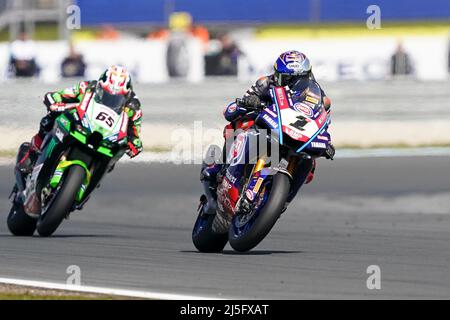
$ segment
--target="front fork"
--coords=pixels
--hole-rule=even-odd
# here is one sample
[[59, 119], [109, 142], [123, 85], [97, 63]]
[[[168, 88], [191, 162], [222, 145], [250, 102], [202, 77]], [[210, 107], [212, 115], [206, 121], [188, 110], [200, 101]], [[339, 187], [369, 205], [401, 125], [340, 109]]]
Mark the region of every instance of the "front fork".
[[291, 156], [287, 170], [289, 172], [292, 179], [291, 188], [287, 200], [287, 204], [293, 200], [303, 184], [304, 184], [309, 174], [314, 168], [314, 158], [309, 155], [310, 154], [302, 153]]
[[308, 175], [312, 170], [314, 166], [314, 159], [309, 155], [305, 153], [295, 154], [297, 153], [288, 155], [287, 160], [283, 158], [278, 167], [274, 168], [265, 168], [266, 162], [266, 157], [259, 158], [252, 171], [249, 181], [245, 187], [242, 198], [252, 203], [257, 196], [265, 179], [270, 175], [282, 172], [288, 175], [291, 180], [291, 188], [287, 200], [288, 204], [294, 198], [305, 181]]

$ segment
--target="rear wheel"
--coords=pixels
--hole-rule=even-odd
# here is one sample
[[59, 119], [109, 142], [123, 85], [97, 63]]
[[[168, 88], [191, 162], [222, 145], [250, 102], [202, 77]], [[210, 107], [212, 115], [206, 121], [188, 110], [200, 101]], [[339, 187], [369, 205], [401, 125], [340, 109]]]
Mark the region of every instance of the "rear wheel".
[[74, 165], [69, 168], [65, 177], [61, 183], [61, 187], [56, 192], [53, 199], [51, 199], [46, 210], [42, 214], [37, 223], [37, 230], [40, 236], [47, 237], [52, 235], [59, 226], [63, 220], [70, 212], [75, 201], [77, 194], [81, 187], [86, 175], [85, 170], [80, 166]]
[[7, 225], [9, 230], [13, 235], [18, 236], [32, 236], [36, 229], [37, 219], [32, 218], [25, 213], [23, 208], [23, 204], [20, 202], [14, 202], [9, 214], [7, 218]]
[[216, 214], [203, 214], [203, 208], [200, 208], [199, 212], [200, 212], [195, 223], [192, 234], [192, 240], [196, 248], [201, 252], [209, 253], [213, 253], [222, 252], [224, 248], [228, 241], [228, 233], [220, 234], [217, 233], [212, 230], [212, 225]]
[[290, 189], [290, 180], [288, 176], [282, 173], [278, 173], [273, 176], [272, 183], [269, 190], [268, 187], [264, 193], [259, 196], [263, 197], [261, 205], [255, 208], [253, 212], [245, 215], [238, 214], [233, 217], [229, 232], [229, 242], [233, 249], [240, 252], [244, 252], [250, 250], [259, 244], [266, 236], [270, 231], [278, 219], [285, 205]]

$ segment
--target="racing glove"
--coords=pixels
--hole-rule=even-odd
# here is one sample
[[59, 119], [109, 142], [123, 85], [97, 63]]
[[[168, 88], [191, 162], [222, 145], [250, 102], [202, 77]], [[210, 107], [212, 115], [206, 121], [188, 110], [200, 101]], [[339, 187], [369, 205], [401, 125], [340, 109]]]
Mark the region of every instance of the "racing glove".
[[63, 112], [67, 108], [65, 103], [59, 102], [51, 104], [47, 107], [47, 111], [51, 113], [56, 112]]
[[250, 109], [258, 109], [261, 105], [261, 101], [259, 97], [255, 95], [247, 95], [242, 98], [241, 103], [244, 107], [246, 107]]
[[128, 148], [126, 152], [129, 157], [132, 158], [133, 158], [143, 151], [143, 146], [142, 148], [142, 143], [139, 138], [135, 138], [132, 142], [130, 140], [128, 143]]
[[334, 146], [330, 143], [328, 146], [327, 150], [325, 152], [325, 158], [328, 159], [333, 160], [335, 155], [335, 150]]

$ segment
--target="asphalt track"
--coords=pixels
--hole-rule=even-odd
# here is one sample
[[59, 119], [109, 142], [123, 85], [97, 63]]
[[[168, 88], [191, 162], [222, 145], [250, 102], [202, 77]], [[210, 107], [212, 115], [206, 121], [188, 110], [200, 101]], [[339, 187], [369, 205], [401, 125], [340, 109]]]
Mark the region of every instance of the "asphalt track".
[[[59, 282], [63, 284], [68, 276], [66, 270], [69, 265], [78, 265], [81, 269], [82, 284], [88, 285], [227, 298], [256, 298], [277, 299], [328, 298], [337, 299], [360, 298], [364, 299], [395, 298], [450, 298], [450, 157], [385, 158], [339, 159], [332, 162], [324, 160], [319, 161], [318, 173], [313, 184], [305, 187], [300, 195], [278, 222], [271, 234], [254, 250], [246, 254], [236, 254], [228, 246], [222, 254], [202, 254], [195, 251], [190, 238], [200, 189], [197, 166], [160, 164], [121, 164], [107, 177], [84, 210], [65, 221], [53, 238], [21, 238], [10, 236], [5, 223], [9, 203], [6, 199], [13, 180], [10, 166], [0, 166], [0, 276], [5, 277]], [[366, 287], [367, 269], [371, 265], [379, 265], [381, 272], [381, 290], [370, 290]]]

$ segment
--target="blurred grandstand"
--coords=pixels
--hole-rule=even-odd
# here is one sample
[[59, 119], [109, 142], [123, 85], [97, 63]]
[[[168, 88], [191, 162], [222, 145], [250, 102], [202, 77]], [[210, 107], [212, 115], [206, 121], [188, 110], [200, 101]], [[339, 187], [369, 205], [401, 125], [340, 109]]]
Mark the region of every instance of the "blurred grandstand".
[[[302, 50], [312, 58], [317, 77], [331, 81], [345, 79], [386, 79], [394, 74], [422, 79], [439, 80], [447, 79], [450, 61], [449, 44], [450, 2], [446, 0], [375, 1], [381, 12], [381, 29], [369, 30], [365, 23], [371, 13], [368, 9], [374, 1], [364, 0], [336, 1], [330, 0], [284, 1], [281, 6], [275, 0], [195, 0], [134, 0], [126, 2], [118, 0], [0, 0], [0, 41], [0, 67], [3, 78], [14, 76], [11, 70], [11, 49], [8, 43], [22, 36], [24, 32], [35, 41], [33, 50], [38, 68], [35, 75], [47, 81], [57, 81], [63, 74], [61, 65], [69, 56], [70, 40], [75, 41], [70, 54], [76, 51], [84, 58], [86, 76], [93, 75], [110, 63], [122, 63], [128, 65], [140, 82], [163, 82], [176, 77], [198, 82], [208, 75], [232, 75], [245, 81], [270, 71], [272, 62], [280, 51], [294, 48]], [[81, 29], [71, 29], [66, 25], [72, 11], [66, 10], [71, 3], [80, 7]]]
[[[367, 8], [375, 2], [367, 0], [336, 1], [332, 0], [286, 0], [281, 3], [274, 0], [151, 0], [76, 0], [0, 0], [0, 80], [8, 82], [8, 90], [15, 99], [5, 95], [1, 97], [0, 131], [5, 138], [0, 149], [10, 150], [35, 131], [37, 122], [44, 110], [36, 106], [39, 102], [38, 96], [49, 90], [72, 85], [76, 80], [67, 77], [97, 78], [107, 65], [118, 63], [126, 65], [131, 71], [143, 104], [151, 107], [152, 114], [143, 121], [153, 123], [143, 128], [145, 147], [170, 148], [170, 129], [189, 128], [194, 120], [205, 120], [205, 129], [216, 128], [220, 142], [223, 125], [221, 111], [227, 102], [242, 94], [254, 79], [270, 72], [275, 59], [281, 51], [289, 49], [302, 50], [311, 59], [315, 76], [333, 99], [335, 125], [333, 135], [337, 146], [367, 147], [382, 146], [450, 146], [450, 121], [446, 115], [450, 109], [449, 68], [450, 0], [376, 0], [381, 16], [381, 28], [369, 29], [366, 23], [372, 12]], [[67, 9], [69, 5], [78, 5], [81, 13], [80, 29], [66, 27], [72, 11]], [[16, 114], [11, 107], [18, 102], [25, 113]], [[40, 81], [14, 80], [20, 76]], [[21, 95], [24, 83], [30, 95]], [[177, 107], [188, 105], [181, 115]], [[354, 133], [365, 132], [364, 138]], [[214, 77], [211, 81], [204, 81], [205, 77]], [[15, 136], [7, 132], [22, 132]], [[426, 135], [423, 123], [426, 119]], [[161, 130], [155, 133], [155, 126]]]

